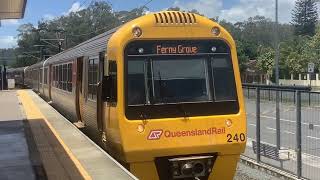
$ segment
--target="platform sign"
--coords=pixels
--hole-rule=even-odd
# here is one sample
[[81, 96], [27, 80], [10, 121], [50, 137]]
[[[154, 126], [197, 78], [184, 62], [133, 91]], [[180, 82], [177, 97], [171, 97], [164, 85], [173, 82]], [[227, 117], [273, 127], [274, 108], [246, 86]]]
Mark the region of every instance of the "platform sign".
[[314, 69], [315, 65], [314, 63], [308, 63], [308, 73], [314, 73]]

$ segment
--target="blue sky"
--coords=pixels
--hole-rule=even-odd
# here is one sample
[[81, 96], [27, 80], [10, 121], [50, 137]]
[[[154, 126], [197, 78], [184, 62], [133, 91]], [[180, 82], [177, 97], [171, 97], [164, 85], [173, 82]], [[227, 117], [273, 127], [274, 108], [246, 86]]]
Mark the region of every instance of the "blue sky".
[[[246, 19], [249, 17], [257, 15], [261, 15], [272, 18], [274, 14], [274, 0], [154, 0], [148, 4], [149, 10], [153, 12], [163, 10], [169, 7], [178, 6], [186, 10], [196, 9], [203, 14], [209, 17], [218, 17], [233, 22], [241, 21]], [[14, 20], [2, 21], [2, 25], [0, 28], [0, 48], [16, 47], [16, 37], [18, 32], [16, 31], [19, 25], [30, 22], [36, 25], [39, 20], [44, 19], [49, 19], [66, 14], [71, 11], [76, 11], [88, 5], [92, 0], [28, 0], [24, 19], [20, 20]], [[115, 11], [124, 10], [129, 10], [143, 5], [150, 0], [104, 0], [110, 3]], [[279, 0], [280, 21], [285, 22], [290, 21], [290, 14], [294, 4], [294, 0]]]

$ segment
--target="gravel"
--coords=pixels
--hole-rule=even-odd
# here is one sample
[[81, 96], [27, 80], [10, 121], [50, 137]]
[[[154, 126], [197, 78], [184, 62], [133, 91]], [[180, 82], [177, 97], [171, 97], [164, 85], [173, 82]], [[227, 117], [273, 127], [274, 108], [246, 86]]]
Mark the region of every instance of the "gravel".
[[238, 165], [235, 177], [234, 176], [234, 180], [280, 180], [280, 178], [278, 178], [266, 173], [267, 172], [260, 171], [256, 169], [254, 169], [239, 162]]

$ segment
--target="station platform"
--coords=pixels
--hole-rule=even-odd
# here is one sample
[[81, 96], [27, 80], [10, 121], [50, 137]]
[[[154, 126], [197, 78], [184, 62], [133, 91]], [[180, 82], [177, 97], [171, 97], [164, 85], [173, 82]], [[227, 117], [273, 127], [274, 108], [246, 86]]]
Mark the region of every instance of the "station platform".
[[104, 151], [54, 109], [31, 90], [19, 90], [15, 91], [0, 91], [0, 180], [13, 180], [22, 179], [26, 180], [39, 179], [78, 179], [84, 179], [88, 180], [93, 179], [113, 179], [122, 180], [137, 179]]
[[[113, 180], [127, 180], [138, 179], [129, 172], [65, 118], [34, 92], [31, 90], [12, 90], [10, 91], [0, 91], [0, 180], [44, 180], [48, 179], [67, 180], [92, 180], [108, 179]], [[264, 172], [249, 167], [239, 162], [236, 174], [234, 180], [261, 180], [278, 179], [278, 178]]]

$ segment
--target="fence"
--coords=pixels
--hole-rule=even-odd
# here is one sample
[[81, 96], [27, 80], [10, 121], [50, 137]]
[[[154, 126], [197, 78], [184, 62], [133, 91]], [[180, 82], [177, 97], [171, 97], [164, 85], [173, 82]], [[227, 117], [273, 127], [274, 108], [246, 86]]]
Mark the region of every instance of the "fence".
[[[295, 174], [300, 178], [315, 179], [320, 179], [320, 93], [316, 92], [311, 92], [309, 87], [285, 86], [277, 86], [255, 85], [244, 84], [243, 88], [246, 99], [247, 120], [248, 138], [247, 147], [244, 155], [257, 160], [259, 162], [266, 163], [288, 172]], [[278, 95], [279, 100], [277, 104], [276, 100]]]

